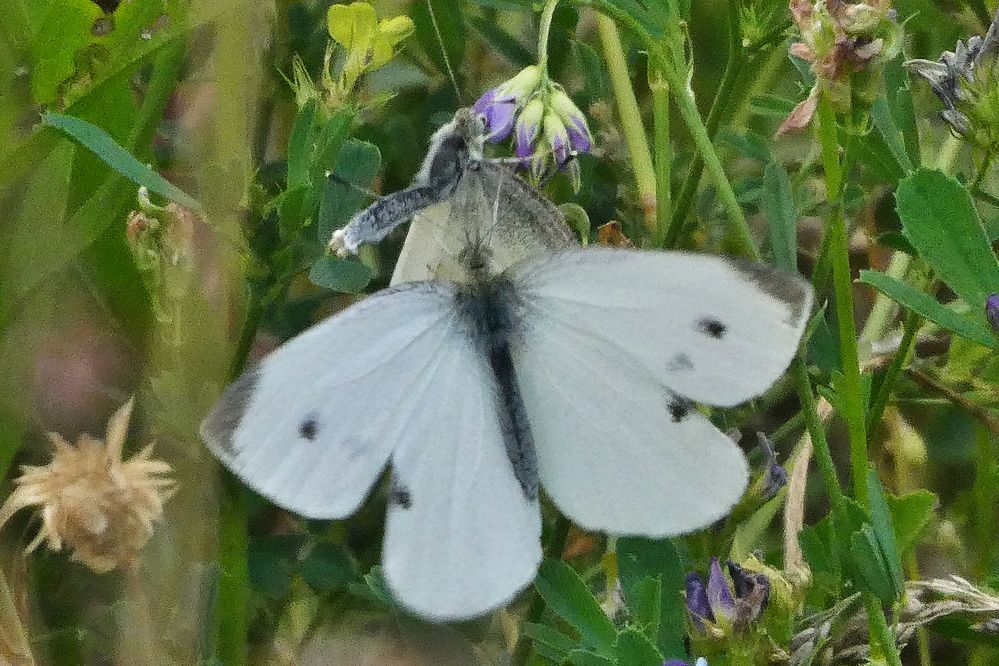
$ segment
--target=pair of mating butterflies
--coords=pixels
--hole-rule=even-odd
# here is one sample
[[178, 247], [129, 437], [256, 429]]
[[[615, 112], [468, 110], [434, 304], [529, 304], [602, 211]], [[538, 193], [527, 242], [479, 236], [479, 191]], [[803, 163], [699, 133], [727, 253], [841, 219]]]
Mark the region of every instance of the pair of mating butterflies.
[[743, 494], [748, 467], [740, 449], [694, 408], [693, 402], [732, 407], [762, 393], [783, 373], [796, 350], [811, 308], [811, 289], [802, 278], [725, 257], [673, 252], [578, 248], [559, 210], [502, 165], [482, 159], [484, 131], [481, 118], [464, 109], [434, 135], [424, 166], [411, 188], [378, 200], [334, 236], [335, 249], [347, 252], [380, 238], [416, 214], [390, 286], [312, 327], [265, 358], [228, 389], [203, 424], [202, 434], [212, 451], [249, 486], [286, 509], [310, 518], [345, 518], [356, 511], [391, 462], [391, 486], [383, 551], [383, 573], [399, 603], [421, 616], [445, 620], [472, 618], [504, 605], [534, 579], [541, 557], [539, 491], [542, 487], [558, 509], [582, 527], [614, 534], [662, 537], [696, 530], [723, 516]]

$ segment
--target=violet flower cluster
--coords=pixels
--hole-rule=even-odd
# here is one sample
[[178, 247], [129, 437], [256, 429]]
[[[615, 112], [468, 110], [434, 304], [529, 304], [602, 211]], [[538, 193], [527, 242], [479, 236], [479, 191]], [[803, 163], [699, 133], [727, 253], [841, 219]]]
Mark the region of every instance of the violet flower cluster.
[[732, 631], [743, 633], [747, 631], [751, 623], [757, 620], [767, 608], [770, 594], [770, 583], [765, 574], [749, 571], [730, 561], [726, 563], [732, 582], [731, 588], [725, 577], [717, 557], [712, 557], [710, 565], [707, 586], [697, 572], [689, 573], [686, 580], [686, 602], [689, 616], [694, 627], [699, 633], [725, 635]]
[[488, 133], [488, 140], [498, 144], [513, 136], [518, 167], [529, 169], [534, 179], [539, 179], [552, 168], [567, 170], [575, 188], [579, 188], [579, 168], [573, 157], [589, 152], [592, 146], [592, 138], [584, 115], [558, 84], [549, 80], [546, 73], [536, 64], [525, 68], [511, 79], [485, 92], [472, 107], [483, 116]]

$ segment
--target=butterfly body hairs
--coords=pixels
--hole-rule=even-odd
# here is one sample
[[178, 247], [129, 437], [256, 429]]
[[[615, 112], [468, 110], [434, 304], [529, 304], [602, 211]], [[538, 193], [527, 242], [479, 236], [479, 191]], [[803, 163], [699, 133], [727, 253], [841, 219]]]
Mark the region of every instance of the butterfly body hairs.
[[253, 489], [285, 508], [309, 518], [345, 518], [357, 510], [387, 466], [392, 466], [382, 571], [397, 601], [412, 612], [437, 621], [477, 617], [505, 604], [534, 579], [541, 557], [540, 494], [581, 527], [619, 535], [665, 537], [700, 529], [726, 514], [745, 490], [749, 469], [739, 448], [694, 407], [694, 403], [732, 407], [762, 393], [782, 374], [795, 353], [811, 309], [811, 288], [802, 278], [730, 258], [687, 253], [577, 247], [556, 208], [507, 170], [481, 158], [481, 122], [462, 110], [434, 138], [424, 171], [411, 188], [384, 198], [363, 211], [332, 239], [335, 249], [351, 252], [416, 214], [392, 285], [316, 325], [270, 354], [227, 389], [201, 427], [204, 440], [219, 459]]

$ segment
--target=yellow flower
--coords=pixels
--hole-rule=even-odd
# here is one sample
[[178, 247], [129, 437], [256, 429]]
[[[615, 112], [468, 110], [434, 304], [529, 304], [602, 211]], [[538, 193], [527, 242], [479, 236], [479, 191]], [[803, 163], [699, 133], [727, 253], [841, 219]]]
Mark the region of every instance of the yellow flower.
[[99, 574], [134, 564], [140, 551], [152, 535], [153, 524], [162, 517], [163, 504], [172, 494], [175, 482], [167, 476], [172, 471], [168, 463], [151, 458], [153, 445], [149, 445], [129, 460], [122, 462], [122, 448], [127, 433], [133, 401], [129, 401], [110, 416], [105, 443], [84, 433], [73, 446], [56, 433], [47, 433], [55, 449], [51, 462], [45, 466], [24, 466], [20, 477], [15, 480], [16, 488], [0, 509], [0, 528], [17, 511], [32, 506], [40, 508], [42, 526], [36, 538], [28, 546], [25, 552], [31, 552], [45, 540], [52, 551], [59, 551], [64, 543], [73, 550], [72, 557]]
[[343, 72], [343, 85], [345, 90], [351, 90], [362, 72], [376, 70], [392, 59], [394, 47], [412, 34], [416, 30], [413, 22], [408, 16], [400, 16], [389, 19], [378, 20], [374, 7], [364, 2], [355, 2], [348, 5], [339, 4], [330, 6], [327, 15], [328, 30], [332, 39], [349, 51]]

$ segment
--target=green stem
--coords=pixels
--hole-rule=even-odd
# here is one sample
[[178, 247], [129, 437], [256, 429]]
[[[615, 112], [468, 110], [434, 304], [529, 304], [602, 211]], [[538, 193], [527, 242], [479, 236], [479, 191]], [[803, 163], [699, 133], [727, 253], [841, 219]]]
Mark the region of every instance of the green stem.
[[848, 426], [852, 478], [855, 497], [863, 507], [867, 507], [867, 491], [866, 480], [869, 461], [867, 446], [866, 426], [861, 386], [857, 333], [854, 317], [854, 304], [848, 240], [845, 216], [842, 208], [841, 191], [843, 184], [843, 172], [839, 154], [835, 113], [826, 94], [821, 91], [818, 109], [818, 128], [826, 186], [826, 199], [833, 206], [827, 222], [828, 250], [832, 263], [833, 281], [843, 379], [840, 389], [844, 411], [842, 415]]
[[894, 634], [889, 627], [880, 603], [876, 596], [869, 592], [864, 592], [864, 599], [868, 615], [870, 633], [875, 637], [880, 645], [883, 655], [890, 666], [902, 666], [901, 661]]
[[[667, 76], [667, 81], [673, 91], [678, 109], [704, 162], [705, 167], [713, 180], [719, 196], [728, 213], [735, 241], [744, 255], [756, 261], [762, 258], [754, 241], [747, 221], [715, 150], [710, 137], [697, 109], [691, 93], [678, 69], [674, 66], [666, 65], [663, 69]], [[666, 54], [660, 54], [664, 59]]]
[[542, 12], [540, 20], [538, 43], [538, 64], [543, 76], [547, 77], [548, 48], [548, 44], [551, 24], [553, 20], [554, 12], [559, 0], [547, 0]]
[[657, 225], [657, 177], [636, 97], [632, 86], [625, 56], [616, 24], [613, 19], [603, 15], [597, 15], [597, 26], [624, 135], [628, 149], [645, 224], [649, 232], [655, 233]]
[[671, 185], [671, 168], [672, 156], [670, 148], [670, 125], [669, 88], [658, 71], [650, 69], [650, 87], [652, 96], [655, 166], [656, 180], [655, 184], [656, 200], [656, 225], [654, 239], [654, 246], [664, 247], [664, 240], [671, 218], [672, 208]]
[[216, 616], [217, 643], [216, 652], [220, 661], [228, 666], [238, 666], [247, 663], [250, 620], [250, 599], [247, 520], [248, 516], [247, 495], [235, 478], [226, 473], [223, 483], [219, 520], [219, 562], [220, 572], [218, 598], [215, 610]]
[[825, 433], [825, 427], [818, 413], [812, 386], [804, 359], [799, 354], [792, 363], [790, 370], [795, 382], [807, 429], [812, 441], [815, 456], [830, 502], [834, 516], [839, 517], [842, 524], [845, 514], [845, 496], [842, 490]]
[[[746, 61], [742, 45], [741, 14], [738, 0], [729, 0], [728, 4], [729, 50], [728, 57], [721, 81], [717, 89], [709, 111], [706, 126], [709, 137], [713, 140], [720, 125], [723, 113], [730, 108], [730, 100]], [[704, 161], [698, 153], [691, 164], [680, 191], [664, 244], [666, 248], [674, 247], [679, 241], [704, 168]]]
[[881, 421], [885, 409], [890, 400], [893, 389], [904, 372], [906, 366], [910, 360], [915, 347], [917, 331], [922, 318], [916, 313], [911, 311], [906, 316], [904, 323], [903, 336], [899, 346], [883, 376], [875, 394], [872, 398], [866, 419], [866, 427], [868, 432], [873, 432]]

